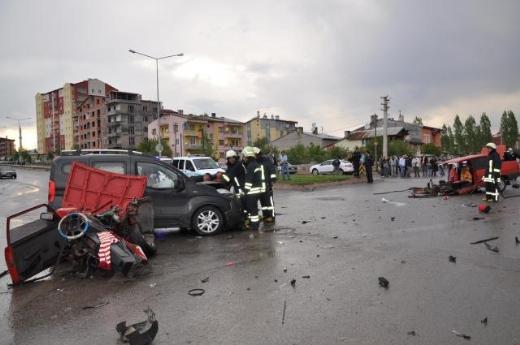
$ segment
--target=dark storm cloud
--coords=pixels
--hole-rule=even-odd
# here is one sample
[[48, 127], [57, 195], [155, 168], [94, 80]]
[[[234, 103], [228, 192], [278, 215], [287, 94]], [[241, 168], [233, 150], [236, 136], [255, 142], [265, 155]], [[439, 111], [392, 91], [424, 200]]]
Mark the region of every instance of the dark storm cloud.
[[98, 78], [124, 90], [142, 93], [145, 98], [155, 98], [154, 65], [128, 52], [128, 47], [155, 55], [184, 52], [186, 57], [161, 62], [161, 97], [166, 107], [194, 113], [212, 112], [245, 120], [260, 111], [297, 119], [307, 128], [314, 121], [331, 131], [363, 122], [371, 113], [379, 112], [379, 96], [390, 94], [392, 115], [400, 108], [408, 118], [419, 114], [436, 126], [450, 119], [456, 113], [466, 114], [487, 111], [498, 124], [498, 116], [505, 107], [520, 113], [519, 63], [520, 59], [520, 27], [516, 17], [520, 10], [519, 1], [322, 1], [268, 1], [258, 2], [236, 1], [213, 2], [209, 1], [109, 1], [3, 1], [0, 5], [0, 28], [2, 43], [0, 54], [0, 114], [19, 116], [35, 115], [34, 94], [88, 78]]

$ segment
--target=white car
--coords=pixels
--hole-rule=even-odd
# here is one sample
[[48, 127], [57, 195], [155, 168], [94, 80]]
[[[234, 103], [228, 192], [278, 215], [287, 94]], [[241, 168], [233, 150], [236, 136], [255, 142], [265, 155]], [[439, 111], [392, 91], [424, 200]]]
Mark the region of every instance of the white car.
[[[314, 175], [325, 174], [333, 174], [334, 168], [332, 164], [334, 160], [327, 160], [320, 164], [313, 165], [309, 168], [309, 172]], [[352, 163], [345, 160], [340, 160], [339, 174], [352, 174], [354, 170]]]
[[184, 172], [187, 176], [192, 177], [200, 178], [207, 173], [213, 177], [219, 172], [225, 172], [211, 157], [197, 156], [190, 156], [186, 157], [174, 157], [172, 165]]

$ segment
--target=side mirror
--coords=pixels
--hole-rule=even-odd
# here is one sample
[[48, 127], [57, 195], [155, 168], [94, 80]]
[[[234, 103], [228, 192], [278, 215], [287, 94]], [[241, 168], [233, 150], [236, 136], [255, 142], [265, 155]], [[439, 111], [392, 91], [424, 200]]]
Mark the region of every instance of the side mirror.
[[54, 213], [52, 212], [44, 212], [40, 214], [40, 218], [41, 220], [50, 221], [54, 220]]

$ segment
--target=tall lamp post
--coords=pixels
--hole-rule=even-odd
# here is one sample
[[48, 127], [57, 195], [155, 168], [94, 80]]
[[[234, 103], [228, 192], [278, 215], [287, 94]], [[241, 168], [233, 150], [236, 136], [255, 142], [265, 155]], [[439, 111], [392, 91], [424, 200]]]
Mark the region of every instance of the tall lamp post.
[[19, 136], [19, 152], [22, 148], [22, 134], [21, 125], [21, 121], [29, 120], [33, 119], [29, 117], [18, 119], [20, 118], [15, 118], [8, 116], [4, 116], [4, 118], [16, 121], [18, 122]]
[[159, 154], [159, 158], [161, 158], [163, 148], [162, 143], [161, 137], [160, 114], [160, 108], [159, 85], [159, 60], [167, 59], [167, 58], [183, 56], [184, 54], [182, 53], [165, 56], [160, 57], [156, 57], [130, 49], [129, 50], [130, 53], [139, 55], [155, 60], [156, 66], [156, 77], [157, 99], [157, 110], [158, 132], [158, 145], [156, 146], [156, 150]]

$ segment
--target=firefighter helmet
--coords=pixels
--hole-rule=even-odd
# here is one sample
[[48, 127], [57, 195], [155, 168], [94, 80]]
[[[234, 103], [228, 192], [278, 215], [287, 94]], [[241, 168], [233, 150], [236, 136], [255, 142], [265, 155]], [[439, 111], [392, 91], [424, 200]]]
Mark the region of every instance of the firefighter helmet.
[[237, 153], [233, 150], [230, 150], [226, 151], [226, 160], [227, 158], [236, 157], [237, 155]]
[[496, 148], [497, 148], [495, 143], [489, 142], [491, 143], [487, 143], [486, 146], [486, 147], [496, 150]]
[[254, 147], [252, 148], [255, 155], [258, 155], [261, 151], [258, 147]]
[[252, 147], [248, 146], [246, 146], [242, 151], [243, 156], [246, 157], [255, 157], [255, 153]]

